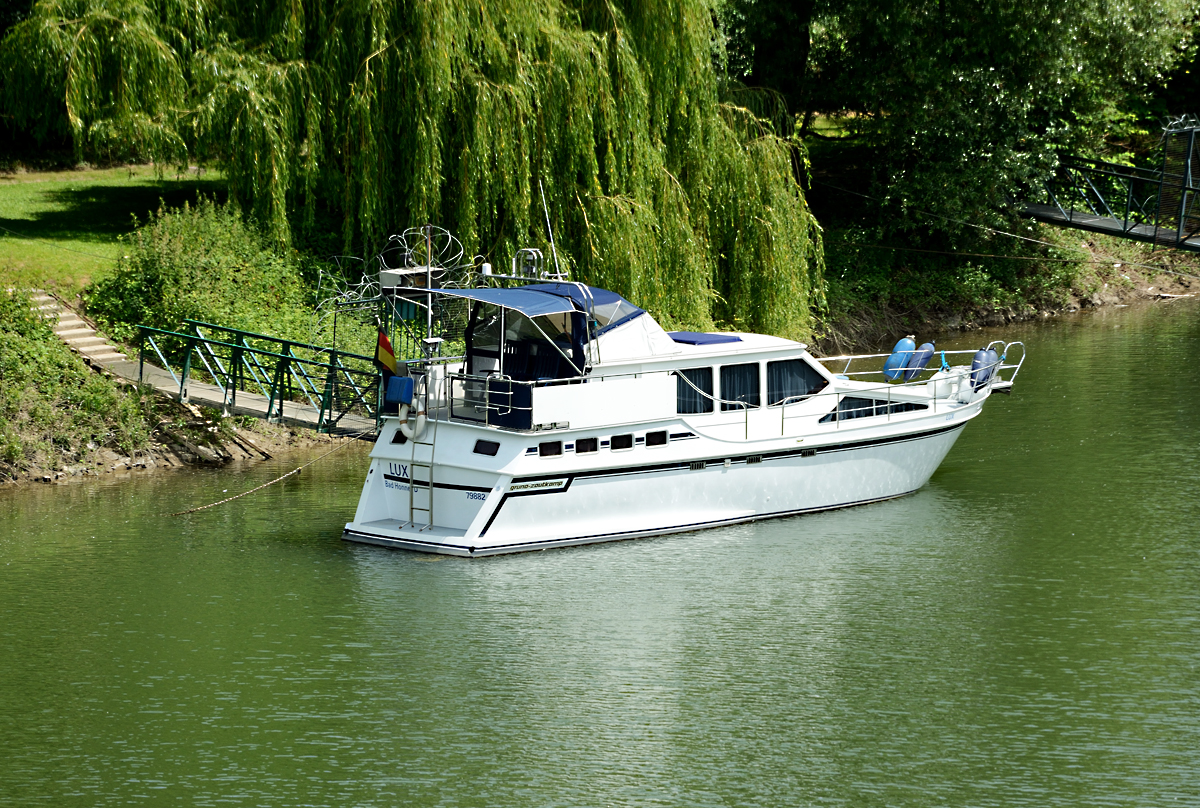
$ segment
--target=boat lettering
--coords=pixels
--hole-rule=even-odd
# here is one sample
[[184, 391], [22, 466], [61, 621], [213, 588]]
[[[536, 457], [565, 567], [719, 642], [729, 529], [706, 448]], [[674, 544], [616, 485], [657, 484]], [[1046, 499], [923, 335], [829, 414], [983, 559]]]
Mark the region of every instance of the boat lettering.
[[565, 485], [566, 479], [557, 479], [553, 480], [515, 484], [510, 487], [510, 492], [544, 489], [552, 489], [559, 488]]
[[477, 500], [482, 501], [486, 500], [486, 494], [477, 492], [467, 492], [467, 500]]
[[388, 473], [392, 475], [407, 478], [409, 477], [409, 469], [407, 464], [392, 463], [388, 463]]

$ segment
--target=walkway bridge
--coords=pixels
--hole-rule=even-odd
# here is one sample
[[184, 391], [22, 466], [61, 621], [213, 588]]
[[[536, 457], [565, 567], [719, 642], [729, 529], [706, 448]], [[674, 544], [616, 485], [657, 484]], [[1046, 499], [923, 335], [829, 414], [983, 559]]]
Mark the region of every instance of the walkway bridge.
[[[153, 387], [177, 400], [215, 407], [227, 414], [249, 415], [333, 434], [377, 434], [381, 421], [382, 377], [371, 356], [257, 333], [190, 319], [183, 330], [173, 331], [139, 325], [137, 362], [126, 361], [108, 365], [109, 370]], [[419, 338], [418, 320], [426, 319], [419, 305], [410, 300], [382, 296], [339, 304], [338, 308], [365, 315], [372, 342], [379, 322], [384, 324], [399, 361], [418, 361], [437, 346]], [[333, 335], [336, 343], [338, 326], [335, 315]]]
[[1169, 126], [1163, 137], [1163, 154], [1159, 168], [1140, 168], [1070, 156], [1063, 157], [1055, 174], [1046, 184], [1046, 203], [1023, 205], [1022, 214], [1038, 221], [1150, 243], [1159, 246], [1200, 252], [1200, 120], [1190, 116]]
[[136, 379], [180, 400], [219, 408], [227, 414], [253, 415], [274, 422], [315, 428], [322, 433], [373, 433], [378, 431], [380, 378], [372, 357], [322, 346], [312, 345], [189, 319], [184, 321], [186, 329], [177, 332], [140, 325]]

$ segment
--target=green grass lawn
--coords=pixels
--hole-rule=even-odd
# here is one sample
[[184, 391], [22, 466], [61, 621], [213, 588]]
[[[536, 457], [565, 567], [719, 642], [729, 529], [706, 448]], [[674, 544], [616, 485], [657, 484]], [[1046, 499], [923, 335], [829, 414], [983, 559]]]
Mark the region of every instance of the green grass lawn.
[[205, 171], [199, 179], [195, 171], [178, 176], [172, 168], [159, 178], [151, 165], [113, 168], [0, 174], [0, 286], [50, 287], [72, 296], [97, 272], [110, 267], [121, 252], [118, 237], [134, 230], [134, 216], [143, 221], [162, 203], [172, 207], [195, 201], [198, 194], [224, 197], [224, 181], [218, 172]]

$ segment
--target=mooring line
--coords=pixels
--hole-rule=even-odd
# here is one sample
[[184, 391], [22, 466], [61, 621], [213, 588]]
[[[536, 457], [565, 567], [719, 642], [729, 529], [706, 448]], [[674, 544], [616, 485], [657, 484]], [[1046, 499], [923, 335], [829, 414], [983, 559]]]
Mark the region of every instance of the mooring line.
[[347, 437], [346, 442], [334, 448], [322, 455], [295, 469], [275, 479], [249, 490], [225, 499], [205, 505], [169, 514], [171, 517], [193, 513], [221, 505], [254, 493], [300, 472], [304, 469], [325, 458], [344, 447], [351, 444], [354, 440], [364, 435], [369, 434], [370, 430]]

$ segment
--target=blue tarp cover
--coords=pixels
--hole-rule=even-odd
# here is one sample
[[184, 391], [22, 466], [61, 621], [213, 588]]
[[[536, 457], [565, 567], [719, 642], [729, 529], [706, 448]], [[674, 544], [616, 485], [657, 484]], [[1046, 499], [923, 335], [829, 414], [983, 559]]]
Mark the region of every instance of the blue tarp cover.
[[[597, 335], [603, 334], [645, 313], [643, 309], [639, 308], [616, 293], [602, 288], [588, 286], [598, 326]], [[578, 304], [580, 310], [586, 310], [587, 306], [582, 291], [575, 283], [548, 283], [527, 286], [521, 288], [543, 291], [572, 299]]]
[[440, 294], [459, 297], [491, 304], [518, 311], [529, 317], [542, 316], [572, 312], [577, 310], [569, 298], [526, 287], [520, 288], [441, 289], [435, 291]]
[[737, 342], [741, 341], [740, 337], [729, 334], [694, 332], [686, 331], [667, 332], [676, 343], [694, 345], [706, 345]]

